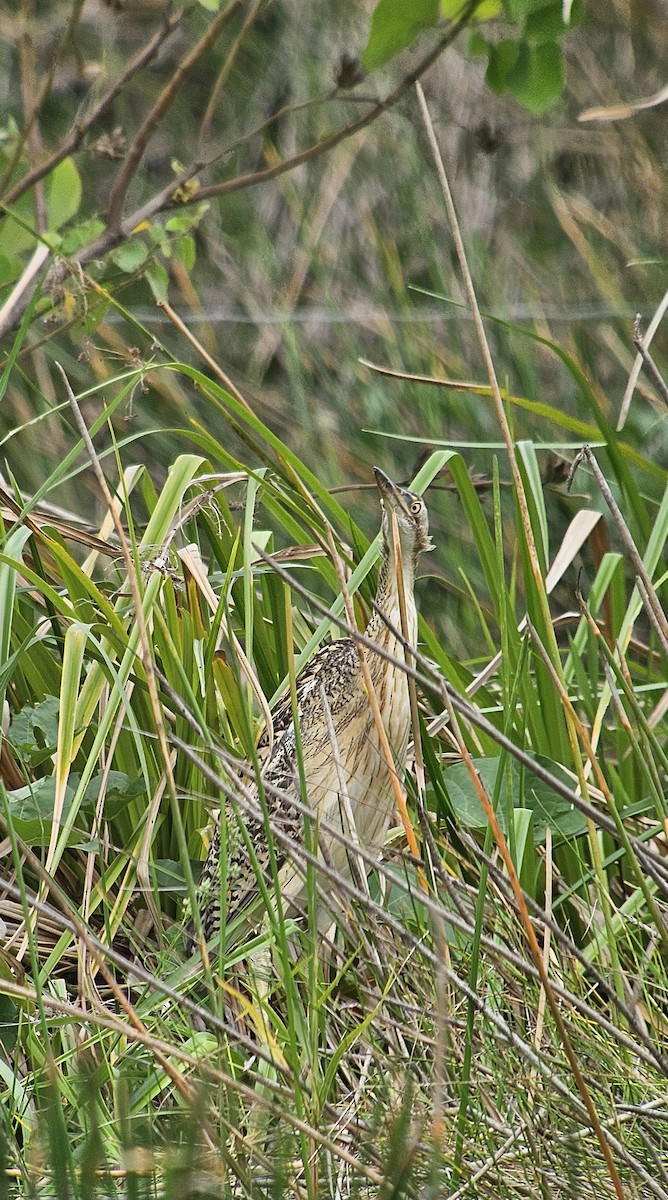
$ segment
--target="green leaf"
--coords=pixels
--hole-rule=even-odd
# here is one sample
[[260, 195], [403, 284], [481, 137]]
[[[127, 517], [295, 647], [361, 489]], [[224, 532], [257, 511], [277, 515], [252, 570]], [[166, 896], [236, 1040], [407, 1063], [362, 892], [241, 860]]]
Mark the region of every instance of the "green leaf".
[[84, 799], [84, 805], [93, 809], [97, 803], [102, 783], [105, 782], [104, 805], [106, 820], [115, 819], [132, 800], [146, 795], [146, 787], [142, 778], [131, 778], [124, 772], [112, 769], [108, 774], [105, 781], [105, 772], [100, 771], [92, 778], [86, 789]]
[[524, 29], [524, 39], [537, 43], [551, 41], [555, 41], [562, 36], [568, 27], [564, 22], [561, 0], [557, 0], [557, 2], [528, 15]]
[[490, 48], [488, 43], [479, 30], [474, 30], [470, 36], [468, 44], [468, 53], [473, 57], [487, 57]]
[[110, 255], [111, 260], [125, 273], [130, 274], [137, 270], [146, 260], [148, 253], [146, 245], [140, 240], [132, 240], [122, 244], [113, 250]]
[[[19, 789], [7, 793], [14, 828], [18, 836], [30, 846], [48, 847], [49, 843], [55, 799], [55, 777], [47, 776]], [[65, 793], [61, 821], [65, 821], [70, 810], [78, 777], [71, 774]], [[73, 831], [69, 842], [74, 842], [81, 837], [81, 832]]]
[[59, 697], [48, 696], [36, 706], [26, 706], [13, 716], [9, 732], [9, 741], [14, 749], [31, 762], [42, 761], [46, 755], [53, 753], [57, 743], [59, 703]]
[[486, 74], [486, 84], [497, 93], [502, 93], [508, 89], [507, 79], [509, 74], [515, 65], [519, 54], [519, 43], [511, 39], [505, 39], [489, 49], [489, 61]]
[[196, 257], [196, 249], [194, 237], [188, 235], [177, 237], [173, 243], [174, 254], [183, 265], [187, 271], [191, 271], [195, 265]]
[[551, 6], [552, 0], [504, 0], [504, 6], [507, 16], [512, 22], [521, 23], [532, 14], [537, 13]]
[[208, 209], [208, 204], [205, 202], [196, 207], [189, 208], [170, 217], [165, 222], [165, 228], [168, 232], [183, 234], [189, 232], [198, 225], [203, 215]]
[[361, 59], [362, 64], [367, 70], [371, 71], [383, 66], [402, 50], [407, 47], [421, 30], [436, 25], [439, 18], [439, 0], [414, 0], [410, 5], [403, 0], [380, 0], [373, 14], [369, 38]]
[[[564, 798], [531, 772], [522, 769], [514, 760], [510, 766], [512, 812], [521, 809], [532, 810], [534, 817], [534, 838], [536, 843], [543, 842], [547, 825], [551, 827], [555, 843], [582, 834], [586, 828], [586, 818]], [[444, 770], [442, 777], [454, 812], [463, 825], [473, 829], [486, 829], [487, 819], [473, 782], [464, 763], [458, 763]], [[475, 758], [473, 762], [491, 799], [494, 793], [500, 758]], [[534, 760], [548, 770], [560, 781], [572, 787], [572, 780], [558, 763], [542, 755], [533, 755]], [[508, 814], [504, 786], [502, 782], [497, 818], [505, 836], [509, 835]]]
[[21, 271], [21, 262], [19, 258], [11, 257], [3, 252], [0, 252], [0, 286], [12, 283], [19, 275]]
[[506, 78], [506, 89], [510, 91], [520, 103], [536, 116], [540, 116], [559, 96], [563, 90], [564, 80], [561, 48], [555, 42], [549, 42], [533, 45], [523, 42], [520, 46], [516, 63]]
[[[489, 20], [497, 16], [502, 10], [502, 4], [501, 0], [482, 0], [471, 13], [472, 19], [480, 21]], [[453, 20], [458, 18], [462, 10], [462, 0], [440, 0], [440, 10], [443, 17]]]
[[155, 261], [149, 263], [146, 272], [146, 277], [148, 281], [155, 300], [158, 302], [166, 301], [168, 297], [169, 277], [167, 270], [162, 264]]
[[57, 230], [77, 213], [81, 201], [82, 189], [81, 180], [77, 167], [72, 158], [68, 157], [56, 166], [49, 176], [47, 183], [47, 225], [49, 230]]
[[154, 222], [149, 225], [149, 233], [151, 238], [154, 243], [166, 257], [171, 257], [171, 245], [169, 237], [165, 229], [160, 223]]
[[78, 223], [69, 229], [61, 238], [60, 250], [63, 255], [69, 255], [73, 254], [82, 247], [96, 240], [105, 228], [104, 222], [97, 218], [91, 218]]

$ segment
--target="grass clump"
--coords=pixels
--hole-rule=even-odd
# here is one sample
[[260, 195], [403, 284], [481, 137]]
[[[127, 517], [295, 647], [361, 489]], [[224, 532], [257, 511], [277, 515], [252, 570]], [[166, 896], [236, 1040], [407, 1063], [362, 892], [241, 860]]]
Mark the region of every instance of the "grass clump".
[[[428, 598], [421, 608], [419, 771], [408, 779], [427, 890], [397, 828], [366, 892], [346, 884], [332, 945], [282, 919], [251, 933], [231, 930], [207, 968], [186, 953], [183, 931], [212, 817], [238, 758], [249, 760], [268, 705], [318, 642], [342, 622], [335, 566], [314, 548], [334, 529], [339, 554], [354, 568], [350, 582], [360, 626], [368, 614], [375, 550], [351, 515], [250, 411], [194, 369], [156, 361], [207, 396], [213, 419], [182, 431], [188, 443], [159, 488], [112, 434], [104, 467], [115, 486], [143, 617], [139, 618], [111, 526], [94, 535], [43, 508], [68, 472], [85, 470], [80, 443], [32, 499], [10, 491], [0, 574], [3, 598], [3, 685], [10, 720], [3, 741], [2, 818], [5, 830], [2, 1071], [5, 1195], [392, 1196], [615, 1195], [600, 1139], [613, 1159], [617, 1184], [628, 1196], [664, 1195], [666, 1022], [663, 715], [660, 703], [666, 658], [658, 620], [623, 548], [604, 551], [579, 612], [556, 621], [557, 643], [541, 624], [551, 582], [545, 501], [532, 445], [519, 449], [531, 531], [542, 553], [543, 575], [531, 574], [524, 527], [515, 546], [507, 542], [514, 495], [495, 472], [487, 511], [458, 456], [444, 449], [427, 457], [416, 486], [435, 476], [455, 488], [474, 565], [485, 586], [474, 595], [485, 660], [456, 664], [433, 631], [439, 624]], [[628, 467], [620, 440], [608, 430], [607, 467], [659, 606], [666, 505], [649, 502]], [[589, 554], [575, 515], [560, 550], [569, 563]], [[274, 985], [254, 990], [251, 971], [271, 954]], [[240, 458], [212, 430], [223, 420], [247, 446]], [[148, 631], [152, 669], [143, 656], [142, 627]], [[529, 928], [539, 944], [541, 969], [530, 949]], [[131, 373], [118, 380], [119, 394], [137, 382]], [[241, 992], [236, 967], [250, 963]]]

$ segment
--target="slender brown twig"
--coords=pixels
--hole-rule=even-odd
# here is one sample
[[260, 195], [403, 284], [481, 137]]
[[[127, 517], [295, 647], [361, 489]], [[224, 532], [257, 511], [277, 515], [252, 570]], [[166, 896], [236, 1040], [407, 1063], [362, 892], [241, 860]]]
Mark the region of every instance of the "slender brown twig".
[[59, 64], [62, 53], [70, 41], [75, 31], [86, 0], [73, 0], [71, 14], [62, 37], [49, 57], [49, 67], [36, 96], [32, 107], [17, 138], [0, 181], [0, 195], [12, 175], [30, 135], [31, 130], [51, 89], [56, 70]]
[[635, 318], [633, 342], [642, 359], [646, 373], [655, 386], [664, 403], [668, 405], [668, 385], [661, 374], [645, 343], [641, 325], [641, 318], [639, 314]]
[[165, 17], [159, 30], [131, 61], [125, 70], [94, 106], [90, 110], [87, 115], [76, 121], [72, 129], [64, 140], [52, 154], [41, 163], [37, 164], [20, 179], [2, 198], [3, 203], [8, 206], [12, 204], [34, 185], [45, 177], [61, 162], [78, 148], [88, 132], [104, 115], [129, 81], [135, 74], [154, 59], [165, 41], [181, 21], [183, 14], [182, 8]]
[[181, 61], [155, 103], [140, 125], [112, 188], [107, 217], [107, 227], [113, 230], [119, 225], [123, 206], [131, 181], [137, 170], [147, 145], [158, 124], [172, 104], [190, 74], [205, 54], [215, 43], [219, 35], [243, 4], [243, 0], [232, 0], [211, 23], [199, 40]]
[[[220, 197], [261, 184], [292, 170], [299, 165], [316, 159], [373, 122], [383, 113], [392, 108], [429, 69], [465, 26], [479, 0], [467, 0], [458, 18], [450, 24], [431, 50], [387, 97], [376, 100], [361, 117], [344, 125], [333, 133], [291, 156], [260, 170], [202, 187], [178, 201], [173, 198], [179, 190], [211, 163], [196, 159], [152, 197], [125, 218], [120, 217], [121, 192], [124, 198], [131, 176], [127, 165], [122, 170], [123, 183], [115, 186], [115, 207], [119, 208], [115, 224], [109, 221], [107, 228], [95, 239], [77, 252], [71, 260], [80, 265], [105, 256], [109, 251], [129, 237], [137, 226], [167, 209], [195, 204], [213, 196]], [[36, 283], [17, 292], [15, 304], [6, 306], [0, 319], [0, 339], [19, 322], [31, 298]], [[144, 122], [141, 142], [152, 131]], [[133, 157], [144, 150], [138, 141]]]

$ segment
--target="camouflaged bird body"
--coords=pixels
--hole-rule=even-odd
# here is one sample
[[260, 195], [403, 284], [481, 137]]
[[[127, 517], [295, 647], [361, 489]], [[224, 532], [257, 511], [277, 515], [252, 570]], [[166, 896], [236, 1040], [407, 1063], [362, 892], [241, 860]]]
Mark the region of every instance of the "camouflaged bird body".
[[[292, 801], [306, 803], [313, 814], [311, 825], [313, 839], [317, 830], [319, 857], [346, 879], [351, 879], [350, 850], [335, 835], [337, 830], [375, 856], [381, 852], [394, 808], [392, 783], [368, 696], [358, 650], [352, 639], [344, 638], [328, 644], [316, 654], [298, 678], [296, 692], [305, 788], [301, 789], [291, 697], [286, 695], [274, 713], [274, 741], [261, 771], [270, 823], [297, 847], [293, 856], [279, 838], [273, 841], [275, 861], [284, 908], [288, 916], [304, 907], [306, 865], [297, 850], [304, 844], [305, 817]], [[209, 939], [221, 928], [221, 897], [228, 929], [239, 916], [245, 928], [263, 910], [258, 880], [246, 839], [250, 842], [256, 862], [272, 895], [273, 877], [263, 809], [256, 783], [243, 793], [257, 800], [257, 818], [241, 811], [232, 799], [226, 803], [205, 864], [200, 885], [200, 902], [205, 936]], [[365, 654], [386, 733], [399, 770], [404, 767], [410, 729], [410, 706], [402, 643], [392, 632], [401, 628], [396, 566], [391, 542], [386, 534], [375, 609], [365, 635], [397, 663], [366, 647]], [[414, 572], [419, 551], [430, 548], [426, 531], [426, 511], [420, 498], [400, 489], [410, 504], [420, 503], [419, 536], [401, 543], [409, 643], [417, 644], [417, 616], [413, 596]], [[351, 831], [345, 807], [353, 813], [354, 827]], [[323, 908], [321, 924], [331, 920]], [[344, 789], [349, 805], [342, 802]]]

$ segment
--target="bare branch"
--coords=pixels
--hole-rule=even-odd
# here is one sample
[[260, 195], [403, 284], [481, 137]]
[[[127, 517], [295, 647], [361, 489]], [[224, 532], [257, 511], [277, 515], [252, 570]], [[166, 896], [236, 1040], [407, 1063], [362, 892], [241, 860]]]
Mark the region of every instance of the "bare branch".
[[202, 37], [180, 63], [151, 110], [145, 118], [137, 132], [113, 187], [110, 200], [107, 222], [109, 229], [115, 229], [118, 225], [129, 186], [143, 156], [146, 147], [160, 121], [168, 110], [191, 72], [206, 52], [215, 42], [223, 28], [243, 5], [243, 0], [233, 0], [210, 25]]
[[[267, 168], [199, 189], [192, 196], [176, 203], [173, 198], [176, 190], [193, 178], [207, 166], [218, 160], [220, 156], [208, 163], [198, 160], [194, 161], [178, 176], [131, 214], [112, 227], [111, 223], [100, 236], [77, 252], [71, 261], [81, 264], [103, 257], [114, 247], [124, 241], [141, 222], [152, 219], [159, 212], [176, 207], [182, 208], [213, 196], [222, 196], [266, 182], [328, 152], [341, 142], [372, 123], [384, 112], [392, 108], [429, 69], [465, 26], [478, 0], [468, 0], [457, 20], [451, 23], [432, 49], [386, 98], [375, 101], [362, 117], [343, 126], [333, 133], [294, 155]], [[0, 316], [0, 339], [19, 322], [34, 290], [25, 289], [10, 309], [6, 304], [4, 314]]]
[[645, 344], [642, 332], [640, 315], [638, 313], [634, 325], [634, 344], [642, 359], [645, 370], [648, 376], [655, 385], [663, 401], [668, 405], [668, 385], [661, 374]]
[[155, 58], [160, 48], [182, 19], [183, 13], [182, 9], [165, 18], [160, 29], [129, 64], [125, 71], [84, 118], [76, 123], [67, 137], [55, 151], [43, 162], [36, 166], [20, 179], [2, 199], [5, 205], [9, 206], [34, 185], [46, 176], [65, 158], [76, 150], [89, 130], [105, 113], [132, 77]]
[[54, 76], [63, 51], [72, 37], [79, 21], [85, 0], [74, 0], [72, 11], [64, 34], [60, 42], [50, 57], [50, 65], [41, 87], [30, 112], [18, 137], [0, 182], [0, 194], [12, 176], [15, 166], [19, 162], [23, 148], [29, 137], [32, 128], [50, 91]]

